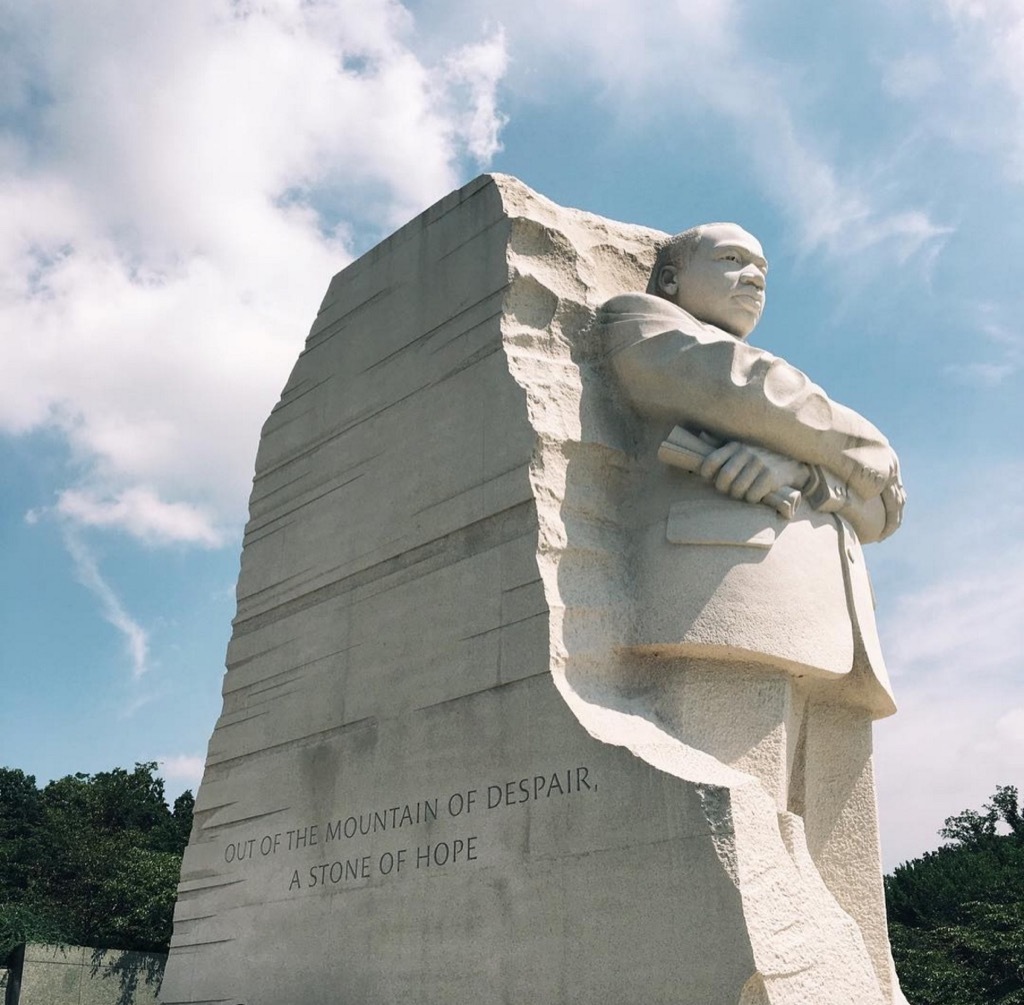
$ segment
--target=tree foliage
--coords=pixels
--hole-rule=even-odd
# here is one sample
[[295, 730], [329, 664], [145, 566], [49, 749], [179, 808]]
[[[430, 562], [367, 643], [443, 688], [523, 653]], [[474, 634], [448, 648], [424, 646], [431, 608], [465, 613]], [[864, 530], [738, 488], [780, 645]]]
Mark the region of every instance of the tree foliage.
[[885, 882], [892, 949], [903, 989], [911, 1005], [1024, 1005], [1024, 824], [1016, 786], [1000, 786], [981, 811], [967, 810], [948, 818], [939, 834], [948, 842], [936, 851], [897, 867]]
[[168, 945], [181, 857], [189, 836], [194, 801], [190, 792], [181, 795], [170, 810], [165, 802], [163, 781], [155, 775], [156, 762], [138, 763], [132, 772], [119, 768], [91, 775], [78, 773], [37, 788], [34, 777], [16, 769], [0, 768], [0, 959], [23, 941], [59, 942], [105, 948], [163, 951]]

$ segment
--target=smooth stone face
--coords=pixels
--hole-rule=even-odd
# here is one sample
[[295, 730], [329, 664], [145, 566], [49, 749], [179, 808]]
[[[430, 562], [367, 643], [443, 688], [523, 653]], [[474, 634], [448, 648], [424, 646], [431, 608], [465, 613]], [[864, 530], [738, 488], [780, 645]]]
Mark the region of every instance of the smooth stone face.
[[661, 269], [656, 279], [659, 294], [702, 321], [715, 326], [741, 339], [746, 339], [759, 321], [764, 308], [767, 265], [760, 242], [736, 224], [723, 223], [704, 226], [697, 244], [685, 262]]
[[[714, 844], [694, 789], [589, 736], [572, 716], [548, 675], [539, 676], [380, 722], [365, 721], [318, 743], [281, 752], [271, 774], [257, 758], [232, 774], [232, 786], [259, 792], [259, 803], [281, 809], [224, 829], [204, 852], [203, 865], [225, 885], [203, 895], [203, 912], [216, 911], [216, 918], [186, 925], [182, 935], [220, 940], [216, 967], [201, 967], [188, 991], [196, 999], [254, 1002], [387, 1002], [614, 1001], [735, 1003], [752, 967], [736, 888], [719, 866]], [[197, 966], [211, 948], [195, 948]]]
[[[211, 742], [183, 872], [162, 1002], [309, 1003], [662, 1003], [792, 1005], [815, 1002], [885, 1003], [860, 931], [834, 890], [844, 890], [840, 846], [874, 839], [869, 714], [846, 694], [794, 694], [790, 672], [808, 666], [825, 682], [848, 677], [850, 598], [840, 588], [809, 602], [841, 615], [846, 632], [821, 640], [772, 628], [765, 603], [743, 645], [721, 645], [722, 624], [756, 582], [723, 569], [699, 584], [675, 564], [687, 548], [733, 547], [732, 519], [686, 518], [685, 506], [716, 491], [658, 460], [658, 446], [679, 419], [674, 391], [652, 423], [613, 364], [598, 309], [613, 298], [681, 314], [678, 304], [641, 294], [665, 235], [556, 206], [511, 178], [483, 177], [449, 196], [335, 277], [259, 446], [221, 714]], [[760, 251], [730, 230], [697, 247], [710, 289], [747, 292]], [[768, 508], [728, 501], [747, 515], [739, 548], [752, 566], [767, 560], [790, 531]], [[784, 805], [799, 730], [809, 757], [801, 788], [806, 805]], [[853, 806], [852, 824], [839, 838], [827, 822], [837, 806]], [[695, 587], [718, 605], [709, 625], [694, 607]], [[733, 247], [749, 258], [739, 270], [718, 252]], [[832, 778], [838, 800], [817, 800]], [[809, 408], [834, 406], [821, 391]]]

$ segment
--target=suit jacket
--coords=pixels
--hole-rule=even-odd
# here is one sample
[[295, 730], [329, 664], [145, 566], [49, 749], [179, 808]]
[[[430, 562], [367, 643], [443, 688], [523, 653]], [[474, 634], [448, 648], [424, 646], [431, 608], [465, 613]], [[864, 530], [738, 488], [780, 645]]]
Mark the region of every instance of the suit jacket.
[[830, 400], [823, 390], [785, 361], [698, 321], [663, 298], [629, 293], [606, 302], [599, 315], [607, 362], [627, 402], [643, 417], [651, 438], [639, 450], [642, 471], [625, 520], [633, 542], [636, 608], [631, 646], [655, 654], [768, 665], [801, 676], [828, 680], [845, 701], [867, 708], [876, 718], [896, 711], [875, 627], [872, 593], [860, 543], [851, 525], [838, 515], [816, 512], [804, 501], [793, 520], [785, 521], [769, 507], [730, 499], [697, 476], [664, 465], [655, 458], [657, 445], [676, 424], [759, 445], [804, 462], [825, 467], [865, 498], [876, 495], [894, 474], [896, 459], [886, 439], [872, 424], [852, 410]]

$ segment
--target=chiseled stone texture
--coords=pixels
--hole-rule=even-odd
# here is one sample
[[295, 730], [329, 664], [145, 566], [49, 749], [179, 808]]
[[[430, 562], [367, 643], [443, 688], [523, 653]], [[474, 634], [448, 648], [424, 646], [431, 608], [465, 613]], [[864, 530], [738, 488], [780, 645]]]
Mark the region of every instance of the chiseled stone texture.
[[631, 444], [592, 341], [596, 308], [614, 294], [644, 288], [660, 233], [556, 206], [512, 178], [485, 175], [440, 202], [334, 278], [300, 358], [261, 436], [220, 720], [212, 737], [186, 856], [162, 1001], [259, 1005], [563, 1003], [665, 1005], [871, 1005], [882, 1002], [858, 929], [830, 895], [810, 858], [799, 816], [777, 813], [772, 797], [753, 776], [679, 743], [630, 691], [621, 651], [633, 618], [628, 544], [616, 515], [631, 492]]

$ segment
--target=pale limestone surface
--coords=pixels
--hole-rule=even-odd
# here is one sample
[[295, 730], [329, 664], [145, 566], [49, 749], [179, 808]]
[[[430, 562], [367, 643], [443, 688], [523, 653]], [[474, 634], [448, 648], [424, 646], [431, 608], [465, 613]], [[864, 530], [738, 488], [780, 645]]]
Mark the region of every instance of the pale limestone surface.
[[[878, 888], [869, 724], [879, 689], [846, 686], [850, 642], [806, 639], [783, 652], [733, 646], [710, 664], [681, 637], [657, 640], [659, 617], [647, 601], [659, 581], [681, 613], [704, 586], [640, 560], [686, 549], [667, 540], [669, 477], [770, 520], [769, 507], [727, 499], [700, 479], [657, 461], [658, 444], [682, 415], [657, 426], [629, 410], [596, 313], [611, 298], [644, 288], [663, 234], [558, 207], [511, 178], [486, 175], [443, 200], [336, 277], [260, 443], [220, 720], [211, 743], [183, 874], [163, 1002], [187, 1002], [658, 1003], [704, 1005], [889, 1002], [874, 961], [888, 954], [876, 904], [842, 903], [847, 891]], [[792, 686], [793, 669], [810, 667], [837, 690], [835, 702]], [[851, 600], [829, 575], [824, 605], [850, 628]], [[792, 795], [830, 787], [843, 795], [833, 806], [793, 806]], [[866, 844], [849, 861], [832, 844]]]

